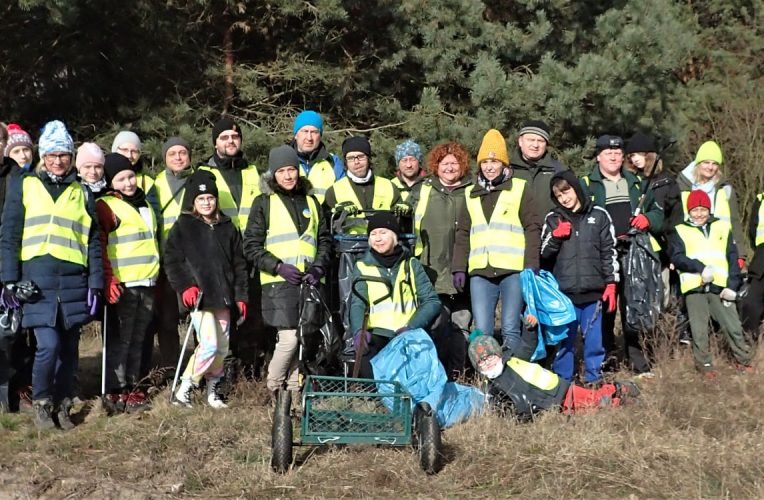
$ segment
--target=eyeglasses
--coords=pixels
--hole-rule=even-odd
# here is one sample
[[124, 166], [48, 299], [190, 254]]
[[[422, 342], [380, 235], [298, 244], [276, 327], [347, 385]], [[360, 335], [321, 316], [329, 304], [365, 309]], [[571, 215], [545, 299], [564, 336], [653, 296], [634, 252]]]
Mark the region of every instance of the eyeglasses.
[[71, 161], [72, 155], [71, 153], [59, 153], [57, 154], [47, 154], [43, 156], [44, 160], [52, 163], [57, 160], [62, 163], [69, 161]]
[[220, 135], [218, 136], [218, 140], [220, 140], [224, 142], [235, 141], [240, 139], [241, 135], [237, 133], [233, 133], [233, 134]]
[[124, 156], [137, 156], [141, 154], [141, 151], [137, 149], [133, 149], [121, 147], [117, 147], [117, 151]]
[[361, 162], [367, 159], [367, 155], [363, 154], [357, 154], [359, 155], [346, 156], [346, 160], [348, 163]]

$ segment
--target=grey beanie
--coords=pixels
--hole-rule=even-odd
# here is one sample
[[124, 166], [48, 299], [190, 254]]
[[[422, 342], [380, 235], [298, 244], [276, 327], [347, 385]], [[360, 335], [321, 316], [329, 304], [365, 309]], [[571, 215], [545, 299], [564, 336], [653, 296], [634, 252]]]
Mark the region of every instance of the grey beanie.
[[178, 136], [174, 136], [169, 138], [163, 143], [162, 148], [162, 158], [166, 161], [167, 152], [171, 147], [178, 146], [183, 146], [188, 152], [190, 157], [191, 153], [191, 149], [189, 144], [186, 140]]
[[269, 154], [268, 169], [271, 174], [273, 174], [279, 169], [286, 166], [292, 166], [299, 169], [300, 162], [296, 152], [292, 147], [286, 145], [282, 145], [271, 149]]

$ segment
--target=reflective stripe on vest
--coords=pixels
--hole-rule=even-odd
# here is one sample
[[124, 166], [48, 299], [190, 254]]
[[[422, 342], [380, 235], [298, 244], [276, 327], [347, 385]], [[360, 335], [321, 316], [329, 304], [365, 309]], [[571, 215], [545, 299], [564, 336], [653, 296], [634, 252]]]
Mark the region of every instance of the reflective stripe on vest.
[[260, 194], [259, 181], [260, 177], [255, 165], [251, 165], [246, 168], [241, 170], [242, 182], [242, 192], [240, 205], [238, 208], [228, 185], [218, 168], [209, 166], [201, 166], [200, 169], [207, 170], [214, 174], [219, 193], [218, 198], [218, 207], [220, 211], [232, 219], [233, 223], [242, 233], [245, 229], [254, 199]]
[[107, 204], [119, 221], [118, 227], [108, 234], [107, 254], [111, 264], [114, 276], [121, 282], [126, 283], [157, 278], [159, 271], [159, 253], [156, 238], [157, 223], [154, 212], [151, 208], [147, 209], [151, 220], [150, 228], [138, 210], [126, 202], [113, 196], [104, 196], [100, 200]]
[[416, 236], [416, 243], [414, 253], [416, 257], [420, 257], [424, 249], [421, 234], [421, 224], [426, 212], [430, 195], [432, 191], [432, 186], [428, 183], [426, 183], [421, 186], [420, 195], [414, 213], [414, 232]]
[[181, 204], [177, 200], [178, 195], [182, 201], [185, 186], [180, 189], [176, 194], [176, 198], [173, 198], [173, 193], [167, 180], [167, 172], [163, 171], [156, 176], [155, 185], [157, 195], [160, 209], [165, 208], [161, 214], [162, 220], [162, 229], [161, 240], [164, 245], [172, 227], [179, 217], [181, 210]]
[[72, 182], [59, 196], [55, 202], [39, 178], [27, 175], [22, 182], [22, 201], [25, 211], [24, 225], [22, 235], [20, 259], [26, 261], [46, 254], [61, 260], [84, 266], [87, 264], [89, 234], [91, 226], [91, 216], [87, 213], [85, 192], [79, 182]]
[[[716, 190], [712, 202], [712, 207], [711, 212], [713, 216], [723, 222], [731, 224], [731, 213], [729, 201], [724, 187]], [[690, 191], [684, 191], [681, 193], [682, 197], [682, 206], [685, 220], [689, 214], [687, 207], [687, 201], [689, 197]]]
[[[689, 226], [685, 224], [681, 224], [676, 227], [676, 232], [685, 245], [685, 253], [688, 258], [700, 260], [705, 266], [713, 267], [714, 279], [712, 283], [722, 288], [727, 286], [728, 271], [729, 271], [726, 253], [731, 227], [728, 223], [721, 221], [714, 221], [710, 226], [710, 231], [707, 239], [704, 234], [699, 228]], [[679, 272], [681, 293], [686, 293], [703, 285], [701, 275], [697, 273]]]
[[400, 263], [395, 281], [392, 285], [392, 290], [388, 289], [387, 285], [376, 280], [383, 279], [379, 270], [376, 266], [366, 264], [360, 260], [355, 263], [360, 275], [358, 279], [366, 282], [369, 307], [368, 329], [379, 328], [395, 331], [407, 325], [416, 310], [416, 284], [411, 268], [411, 257]]
[[502, 190], [499, 196], [489, 223], [486, 221], [480, 198], [470, 196], [474, 186], [466, 187], [466, 205], [471, 219], [470, 240], [470, 249], [468, 261], [468, 271], [483, 269], [490, 265], [497, 269], [522, 271], [524, 264], [525, 242], [524, 231], [519, 216], [519, 210], [523, 192], [526, 182], [520, 179], [512, 179], [512, 190]]
[[149, 175], [145, 173], [136, 173], [136, 180], [137, 186], [143, 190], [146, 195], [155, 185], [155, 180]]
[[[324, 201], [326, 191], [336, 182], [336, 177], [332, 163], [325, 159], [315, 163], [311, 168], [307, 177], [312, 186], [311, 194], [315, 196], [321, 205]], [[301, 176], [306, 176], [304, 168], [301, 164], [299, 170]]]
[[[334, 184], [334, 191], [337, 204], [350, 201], [360, 210], [366, 209], [383, 210], [390, 210], [394, 195], [394, 191], [393, 184], [387, 179], [378, 176], [374, 176], [374, 190], [372, 203], [372, 207], [363, 207], [355, 193], [351, 185], [351, 181], [348, 177], [344, 177]], [[366, 234], [366, 224], [359, 224], [350, 227], [346, 230], [347, 234]], [[352, 218], [363, 219], [364, 214], [357, 214]]]
[[757, 199], [761, 202], [758, 213], [758, 224], [756, 229], [755, 240], [755, 246], [759, 246], [760, 244], [764, 243], [764, 193], [757, 195]]
[[[269, 197], [269, 217], [264, 248], [285, 263], [293, 265], [304, 272], [314, 261], [317, 253], [317, 245], [319, 218], [318, 205], [312, 197], [306, 197], [309, 212], [298, 215], [310, 219], [307, 228], [302, 235], [298, 235], [298, 229], [284, 203], [278, 195], [272, 193]], [[270, 283], [286, 281], [279, 275], [274, 276], [269, 273], [260, 271], [260, 282], [264, 285]]]
[[560, 381], [559, 377], [554, 372], [545, 369], [537, 363], [532, 363], [513, 357], [506, 362], [508, 367], [529, 384], [545, 391], [549, 391], [554, 389], [559, 385]]

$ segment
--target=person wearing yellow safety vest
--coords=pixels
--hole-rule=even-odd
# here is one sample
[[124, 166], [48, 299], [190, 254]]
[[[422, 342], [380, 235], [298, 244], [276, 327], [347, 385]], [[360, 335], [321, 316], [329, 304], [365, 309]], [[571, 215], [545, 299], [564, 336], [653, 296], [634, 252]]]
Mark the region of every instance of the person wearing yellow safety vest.
[[381, 211], [370, 216], [367, 229], [369, 248], [355, 264], [351, 278], [354, 292], [350, 295], [349, 320], [349, 331], [353, 333], [353, 342], [356, 350], [362, 350], [360, 375], [365, 378], [373, 378], [370, 361], [395, 336], [407, 330], [420, 328], [428, 329], [441, 312], [441, 304], [435, 291], [420, 262], [398, 243], [400, 227], [394, 214], [388, 211]]
[[704, 190], [692, 190], [685, 205], [688, 215], [684, 222], [676, 226], [669, 238], [672, 262], [680, 274], [680, 288], [685, 298], [692, 336], [692, 347], [696, 368], [708, 379], [716, 378], [717, 374], [713, 367], [709, 341], [709, 320], [712, 319], [718, 323], [724, 333], [731, 351], [737, 362], [735, 367], [742, 372], [751, 373], [752, 350], [745, 339], [735, 304], [742, 277], [737, 262], [738, 255], [730, 224], [711, 215], [711, 199]]
[[138, 135], [131, 131], [124, 130], [119, 132], [115, 137], [112, 143], [111, 152], [120, 154], [129, 159], [136, 174], [137, 186], [148, 196], [153, 194], [154, 179], [148, 174], [143, 171], [142, 148], [142, 144]]
[[748, 266], [748, 292], [742, 300], [741, 317], [745, 330], [754, 340], [758, 341], [760, 325], [764, 316], [764, 199], [764, 193], [759, 193], [752, 208], [748, 232], [749, 240], [754, 250], [753, 256]]
[[303, 281], [315, 286], [319, 285], [330, 263], [331, 237], [319, 204], [314, 195], [309, 194], [311, 185], [307, 177], [299, 175], [299, 160], [293, 148], [285, 145], [270, 149], [268, 170], [261, 178], [261, 194], [255, 201], [250, 219], [244, 234], [244, 252], [247, 259], [259, 270], [262, 289], [262, 314], [265, 323], [277, 329], [277, 341], [271, 362], [268, 367], [267, 386], [272, 393], [282, 388], [285, 382], [289, 390], [296, 394], [299, 389], [298, 382], [297, 352], [298, 342], [296, 331], [300, 312], [300, 286]]
[[298, 114], [293, 124], [293, 139], [291, 145], [297, 154], [300, 161], [299, 169], [301, 177], [306, 175], [312, 186], [311, 194], [315, 196], [319, 203], [323, 203], [326, 192], [336, 181], [345, 177], [345, 169], [341, 158], [334, 154], [329, 153], [322, 139], [324, 124], [321, 115], [311, 110], [306, 110]]
[[[188, 142], [180, 137], [171, 137], [161, 146], [166, 167], [155, 178], [155, 189], [161, 225], [160, 242], [160, 254], [162, 256], [170, 231], [180, 216], [186, 184], [193, 171], [191, 167], [191, 148]], [[177, 296], [167, 279], [164, 269], [160, 269], [160, 273], [157, 283], [157, 292], [155, 312], [155, 322], [160, 358], [155, 367], [174, 367], [180, 353], [178, 337], [178, 325], [180, 318]], [[153, 343], [153, 332], [149, 332], [145, 344], [142, 373], [147, 373], [152, 368]]]
[[23, 304], [22, 327], [33, 328], [37, 343], [33, 371], [33, 401], [35, 425], [39, 428], [51, 428], [57, 425], [64, 429], [73, 428], [69, 417], [81, 326], [97, 314], [103, 283], [103, 268], [94, 198], [88, 189], [77, 182], [72, 156], [74, 152], [73, 142], [62, 121], [51, 121], [44, 126], [39, 142], [40, 162], [34, 172], [11, 177], [7, 189], [0, 241], [0, 253], [2, 257], [2, 302], [8, 307], [16, 282], [30, 280], [42, 291], [38, 301]]
[[425, 178], [424, 160], [424, 156], [420, 145], [415, 142], [411, 139], [408, 139], [397, 145], [395, 151], [395, 160], [396, 164], [395, 175], [391, 182], [399, 189], [402, 200], [406, 203], [413, 188], [421, 182]]
[[159, 223], [156, 211], [146, 200], [146, 195], [137, 185], [136, 176], [128, 159], [117, 153], [106, 154], [104, 166], [105, 174], [109, 187], [108, 192], [97, 200], [96, 205], [101, 236], [105, 283], [104, 293], [107, 303], [109, 323], [106, 330], [106, 392], [102, 403], [109, 414], [120, 412], [137, 412], [149, 408], [145, 392], [137, 385], [142, 377], [141, 364], [147, 330], [154, 313], [155, 286], [159, 275], [160, 261], [158, 242]]
[[435, 146], [427, 155], [427, 169], [430, 174], [413, 187], [408, 203], [413, 207], [414, 230], [416, 241], [414, 256], [418, 258], [431, 280], [443, 306], [443, 314], [433, 326], [432, 335], [448, 377], [453, 377], [464, 369], [466, 358], [466, 340], [472, 318], [469, 291], [454, 288], [451, 271], [451, 264], [458, 218], [466, 203], [465, 191], [472, 183], [469, 154], [463, 145], [455, 142], [447, 142]]
[[406, 215], [410, 213], [410, 207], [402, 203], [399, 190], [387, 179], [375, 175], [372, 166], [372, 151], [368, 138], [361, 136], [354, 136], [345, 140], [342, 145], [343, 156], [347, 167], [346, 176], [338, 181], [328, 189], [324, 203], [331, 214], [345, 213], [356, 221], [345, 227], [344, 232], [351, 234], [366, 234], [363, 211], [368, 210], [394, 210], [397, 215]]
[[526, 268], [539, 270], [541, 219], [531, 189], [527, 189], [526, 181], [514, 178], [504, 138], [498, 130], [492, 129], [485, 134], [477, 156], [479, 168], [476, 183], [466, 189], [466, 203], [457, 223], [452, 269], [454, 287], [460, 291], [465, 288], [468, 274], [473, 317], [476, 327], [485, 332], [494, 333], [496, 306], [501, 299], [501, 333], [504, 349], [516, 353], [521, 346], [522, 310], [524, 305], [521, 289], [520, 272]]

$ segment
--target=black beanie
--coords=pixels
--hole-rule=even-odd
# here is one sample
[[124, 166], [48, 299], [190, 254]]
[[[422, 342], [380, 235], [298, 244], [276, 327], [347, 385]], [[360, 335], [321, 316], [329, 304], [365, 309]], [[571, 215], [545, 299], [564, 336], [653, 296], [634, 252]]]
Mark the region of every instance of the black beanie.
[[286, 166], [292, 166], [299, 169], [300, 162], [297, 154], [292, 147], [286, 145], [282, 145], [271, 149], [269, 154], [268, 169], [269, 173], [274, 173], [279, 169]]
[[544, 121], [538, 120], [528, 120], [522, 124], [521, 129], [518, 135], [519, 136], [529, 133], [533, 133], [542, 137], [549, 143], [550, 141], [550, 134], [548, 125]]
[[631, 137], [627, 143], [625, 150], [625, 154], [636, 153], [648, 153], [657, 151], [656, 143], [653, 137], [639, 132]]
[[356, 136], [345, 139], [342, 145], [342, 149], [343, 157], [352, 152], [358, 152], [363, 153], [369, 157], [371, 157], [371, 146], [367, 137], [363, 136]]
[[185, 191], [183, 201], [183, 206], [184, 210], [191, 211], [193, 207], [196, 197], [203, 194], [211, 194], [218, 198], [218, 189], [216, 183], [216, 178], [214, 174], [207, 170], [199, 169], [194, 172], [186, 181], [185, 186]]
[[383, 228], [388, 229], [399, 235], [401, 230], [396, 216], [391, 211], [378, 211], [368, 217], [367, 234], [368, 236], [374, 229]]
[[119, 153], [109, 153], [105, 155], [104, 168], [105, 178], [107, 183], [111, 184], [113, 178], [120, 172], [126, 170], [136, 171], [128, 158]]
[[166, 160], [167, 151], [171, 148], [175, 146], [183, 146], [187, 150], [190, 158], [191, 148], [188, 142], [183, 138], [178, 136], [174, 136], [167, 139], [162, 146], [162, 158], [165, 162]]
[[227, 130], [232, 130], [238, 133], [243, 140], [243, 136], [242, 132], [240, 128], [234, 121], [234, 120], [228, 117], [224, 117], [214, 124], [212, 131], [212, 142], [214, 146], [218, 137], [221, 133]]

